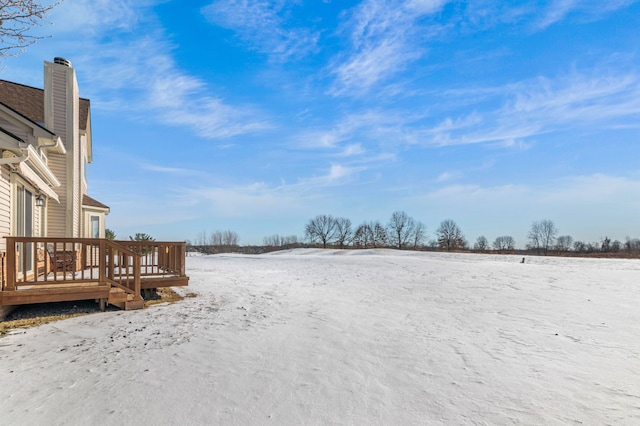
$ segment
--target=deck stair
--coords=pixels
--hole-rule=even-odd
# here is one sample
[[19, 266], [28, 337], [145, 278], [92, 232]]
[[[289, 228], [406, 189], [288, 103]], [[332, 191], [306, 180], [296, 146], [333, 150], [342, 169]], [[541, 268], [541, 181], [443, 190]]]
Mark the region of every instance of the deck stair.
[[140, 296], [136, 296], [132, 294], [128, 293], [120, 288], [116, 287], [112, 287], [110, 290], [108, 300], [107, 298], [107, 303], [118, 307], [124, 310], [133, 310], [145, 308], [144, 307], [145, 300]]

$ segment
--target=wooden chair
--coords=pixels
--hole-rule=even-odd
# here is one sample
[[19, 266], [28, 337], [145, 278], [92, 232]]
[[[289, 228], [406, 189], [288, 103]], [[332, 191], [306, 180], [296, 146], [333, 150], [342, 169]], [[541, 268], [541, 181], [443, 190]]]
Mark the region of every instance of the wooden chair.
[[47, 249], [50, 259], [50, 270], [54, 272], [74, 272], [76, 268], [76, 251], [54, 251], [50, 248]]

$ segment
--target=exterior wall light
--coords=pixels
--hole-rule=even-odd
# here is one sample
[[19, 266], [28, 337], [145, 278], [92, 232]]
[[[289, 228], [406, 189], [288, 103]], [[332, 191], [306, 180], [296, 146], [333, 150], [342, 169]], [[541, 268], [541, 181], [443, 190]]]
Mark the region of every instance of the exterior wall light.
[[40, 207], [44, 207], [45, 203], [45, 201], [44, 197], [41, 196], [43, 195], [38, 194], [35, 199], [35, 202], [36, 206]]

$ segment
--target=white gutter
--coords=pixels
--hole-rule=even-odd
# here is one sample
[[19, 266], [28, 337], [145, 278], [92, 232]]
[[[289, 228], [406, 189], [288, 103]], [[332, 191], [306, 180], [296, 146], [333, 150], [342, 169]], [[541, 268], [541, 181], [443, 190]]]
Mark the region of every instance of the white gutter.
[[38, 141], [38, 146], [40, 149], [45, 148], [53, 148], [56, 153], [59, 154], [66, 154], [66, 150], [63, 143], [62, 142], [60, 137], [57, 137], [53, 143], [42, 143], [39, 141], [44, 140], [48, 140], [45, 138], [40, 138], [39, 136]]
[[20, 173], [36, 187], [39, 191], [43, 193], [48, 197], [55, 200], [56, 202], [60, 203], [57, 193], [51, 188], [47, 184], [44, 180], [27, 165], [24, 163], [20, 163], [18, 166]]
[[47, 180], [50, 186], [57, 187], [61, 186], [60, 182], [57, 178], [51, 171], [41, 157], [33, 147], [34, 146], [28, 145], [27, 152], [29, 163], [31, 163], [39, 173], [42, 176]]
[[42, 160], [33, 147], [30, 144], [26, 150], [4, 149], [14, 153], [17, 151], [24, 155], [7, 158], [0, 158], [0, 165], [12, 165], [17, 164], [18, 171], [37, 188], [42, 192], [59, 203], [58, 194], [52, 189], [48, 183], [44, 180], [25, 163], [28, 161], [34, 165], [50, 182], [54, 186], [58, 187], [62, 184], [57, 179]]

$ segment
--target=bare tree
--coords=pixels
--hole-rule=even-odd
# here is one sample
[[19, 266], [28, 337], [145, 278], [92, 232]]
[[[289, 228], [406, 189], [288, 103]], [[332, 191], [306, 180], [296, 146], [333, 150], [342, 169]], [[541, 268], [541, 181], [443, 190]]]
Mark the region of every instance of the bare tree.
[[601, 249], [599, 242], [595, 241], [594, 242], [588, 243], [586, 245], [587, 253], [592, 253], [600, 251]]
[[227, 248], [228, 249], [235, 247], [237, 247], [239, 243], [239, 236], [236, 232], [229, 230], [227, 230], [222, 233], [222, 238], [223, 246]]
[[400, 250], [408, 245], [411, 240], [411, 238], [414, 234], [416, 225], [415, 220], [402, 211], [397, 211], [392, 214], [387, 227], [388, 231], [389, 242], [394, 246]]
[[640, 239], [627, 236], [625, 239], [624, 248], [628, 253], [635, 253], [640, 252]]
[[285, 246], [292, 246], [298, 244], [298, 236], [296, 235], [290, 235], [288, 236], [283, 236], [282, 239], [282, 245]]
[[489, 244], [487, 238], [483, 236], [479, 236], [474, 244], [474, 250], [479, 251], [485, 251], [489, 249]]
[[387, 247], [389, 243], [389, 238], [386, 230], [384, 226], [378, 221], [374, 222], [376, 223], [370, 224], [373, 234], [373, 247], [378, 248]]
[[355, 231], [353, 237], [353, 243], [355, 247], [362, 248], [368, 248], [373, 247], [374, 241], [373, 230], [369, 224], [365, 222], [358, 226]]
[[199, 232], [194, 240], [194, 245], [197, 246], [203, 246], [207, 244], [207, 235], [206, 231], [202, 231], [200, 232]]
[[611, 252], [615, 253], [619, 253], [621, 251], [622, 247], [622, 243], [618, 240], [614, 240], [611, 244]]
[[344, 248], [344, 246], [349, 244], [351, 239], [353, 235], [352, 227], [350, 219], [342, 217], [335, 218], [336, 234], [335, 232], [336, 242], [340, 248]]
[[283, 247], [290, 246], [294, 245], [298, 243], [298, 238], [296, 235], [282, 236], [278, 234], [274, 234], [274, 235], [263, 238], [263, 245], [270, 247]]
[[412, 240], [413, 244], [413, 248], [416, 249], [422, 245], [426, 236], [426, 226], [422, 222], [418, 221], [415, 224], [413, 231]]
[[500, 236], [495, 239], [492, 245], [495, 250], [500, 251], [511, 251], [515, 249], [515, 239], [511, 236]]
[[549, 249], [552, 248], [556, 236], [558, 231], [552, 220], [545, 219], [540, 221], [534, 221], [528, 234], [529, 242], [528, 248], [536, 250], [539, 255], [542, 251], [546, 255]]
[[309, 221], [305, 227], [305, 236], [312, 242], [320, 241], [324, 248], [334, 239], [337, 231], [335, 219], [330, 215], [319, 215]]
[[277, 234], [274, 234], [274, 235], [266, 237], [263, 238], [263, 243], [265, 246], [272, 247], [278, 247], [282, 246], [282, 241], [281, 237]]
[[438, 238], [438, 246], [449, 251], [462, 249], [466, 247], [466, 241], [458, 225], [452, 219], [447, 219], [442, 221], [438, 229], [435, 231]]
[[563, 252], [569, 251], [571, 248], [573, 244], [573, 238], [568, 235], [565, 235], [557, 237], [556, 241], [555, 250]]
[[387, 246], [388, 242], [387, 232], [385, 227], [377, 221], [375, 222], [365, 222], [358, 226], [353, 235], [352, 241], [354, 246], [361, 248], [378, 248]]
[[16, 56], [24, 52], [26, 48], [44, 37], [31, 34], [30, 31], [33, 27], [41, 25], [44, 21], [46, 14], [60, 2], [50, 2], [34, 0], [6, 0], [0, 2], [0, 57]]
[[209, 243], [209, 245], [213, 246], [222, 247], [223, 245], [223, 235], [221, 231], [215, 231], [210, 234]]

